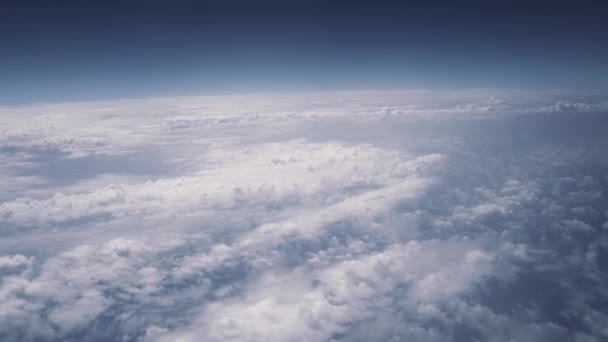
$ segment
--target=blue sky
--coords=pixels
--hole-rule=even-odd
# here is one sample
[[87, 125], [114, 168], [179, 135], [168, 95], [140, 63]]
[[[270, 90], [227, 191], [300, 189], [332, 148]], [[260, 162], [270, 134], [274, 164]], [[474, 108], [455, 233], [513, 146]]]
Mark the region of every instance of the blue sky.
[[184, 1], [168, 2], [68, 1], [3, 1], [0, 8], [0, 73], [0, 102], [17, 103], [132, 97], [273, 91], [303, 91], [402, 88], [555, 88], [600, 92], [608, 90], [608, 49], [605, 44], [606, 8], [597, 2], [580, 2], [564, 5], [547, 2], [511, 2], [504, 4], [481, 2], [463, 2], [456, 6], [440, 3], [362, 2], [358, 1], [227, 3]]

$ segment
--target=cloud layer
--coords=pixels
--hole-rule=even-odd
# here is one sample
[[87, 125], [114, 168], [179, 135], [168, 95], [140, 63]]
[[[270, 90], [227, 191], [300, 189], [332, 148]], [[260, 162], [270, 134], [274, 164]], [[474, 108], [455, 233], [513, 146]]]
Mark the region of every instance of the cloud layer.
[[408, 91], [169, 98], [1, 107], [0, 166], [0, 339], [12, 341], [393, 341], [573, 341], [598, 341], [608, 336], [608, 198], [608, 152], [606, 99], [578, 94], [480, 90], [452, 92]]

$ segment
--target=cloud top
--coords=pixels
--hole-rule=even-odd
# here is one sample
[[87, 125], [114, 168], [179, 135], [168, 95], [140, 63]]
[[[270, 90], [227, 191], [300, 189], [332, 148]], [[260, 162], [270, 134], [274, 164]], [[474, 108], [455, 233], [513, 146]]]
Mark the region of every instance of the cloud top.
[[427, 91], [374, 92], [167, 98], [2, 107], [0, 123], [0, 339], [27, 341], [198, 341], [203, 336], [210, 341], [510, 341], [593, 341], [608, 337], [608, 307], [605, 303], [608, 266], [608, 176], [605, 98], [564, 93], [474, 90], [433, 92]]

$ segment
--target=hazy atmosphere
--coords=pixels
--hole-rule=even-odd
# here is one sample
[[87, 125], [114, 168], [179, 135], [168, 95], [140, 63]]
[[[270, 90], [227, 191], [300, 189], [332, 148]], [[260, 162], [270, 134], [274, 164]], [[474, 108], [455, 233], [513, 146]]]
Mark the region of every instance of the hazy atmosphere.
[[607, 8], [596, 3], [488, 2], [432, 3], [333, 1], [320, 2], [70, 1], [0, 1], [0, 341], [194, 341], [463, 341], [605, 341], [608, 337], [608, 84]]

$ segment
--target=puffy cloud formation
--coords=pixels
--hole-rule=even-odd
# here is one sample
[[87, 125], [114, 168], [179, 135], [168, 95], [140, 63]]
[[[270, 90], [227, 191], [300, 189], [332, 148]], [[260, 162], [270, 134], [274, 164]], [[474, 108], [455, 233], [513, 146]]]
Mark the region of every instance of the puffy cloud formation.
[[599, 341], [608, 337], [608, 149], [606, 99], [578, 94], [480, 90], [476, 91], [447, 91], [367, 92], [167, 98], [3, 107], [0, 111], [0, 341]]

